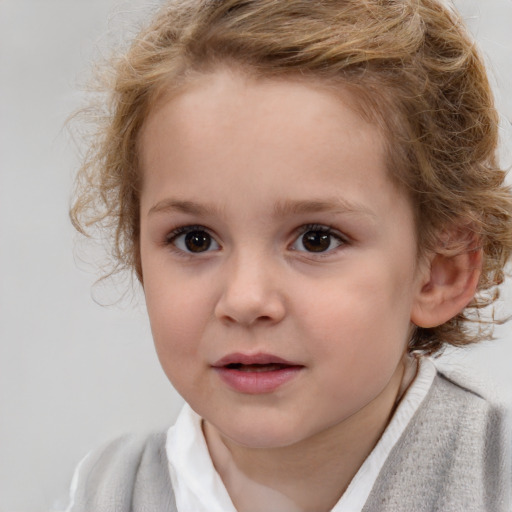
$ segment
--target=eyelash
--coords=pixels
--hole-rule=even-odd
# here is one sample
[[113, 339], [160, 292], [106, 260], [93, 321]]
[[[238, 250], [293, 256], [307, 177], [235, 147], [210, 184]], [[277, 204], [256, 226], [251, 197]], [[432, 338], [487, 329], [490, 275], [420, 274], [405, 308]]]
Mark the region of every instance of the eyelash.
[[199, 225], [188, 225], [184, 226], [181, 226], [174, 229], [171, 232], [167, 234], [165, 240], [166, 244], [172, 244], [179, 235], [188, 233], [194, 231], [203, 231], [209, 233], [208, 229], [203, 226]]
[[[294, 249], [297, 252], [303, 252], [307, 254], [312, 254], [316, 257], [326, 257], [339, 247], [349, 244], [349, 240], [331, 227], [327, 225], [317, 224], [307, 224], [301, 226], [295, 231], [293, 245], [304, 235], [309, 232], [317, 232], [328, 235], [336, 239], [339, 244], [336, 248], [325, 251], [320, 251], [316, 253], [313, 251], [301, 251]], [[192, 252], [186, 252], [176, 246], [175, 243], [179, 236], [190, 233], [195, 231], [207, 233], [216, 244], [219, 245], [215, 238], [205, 226], [199, 225], [188, 225], [186, 226], [181, 226], [171, 231], [165, 238], [164, 244], [180, 254], [189, 256], [193, 254]]]

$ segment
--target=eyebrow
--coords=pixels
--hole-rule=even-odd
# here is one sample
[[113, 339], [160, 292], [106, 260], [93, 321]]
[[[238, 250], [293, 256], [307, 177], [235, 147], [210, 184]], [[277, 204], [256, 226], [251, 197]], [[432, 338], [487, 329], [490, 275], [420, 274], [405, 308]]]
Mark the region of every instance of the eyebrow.
[[274, 216], [281, 217], [291, 214], [302, 214], [328, 212], [338, 214], [356, 214], [376, 218], [376, 214], [367, 207], [361, 204], [350, 202], [342, 198], [336, 197], [323, 200], [287, 200], [278, 202], [274, 208]]
[[[365, 206], [358, 203], [353, 203], [341, 198], [336, 197], [324, 200], [286, 200], [277, 202], [273, 209], [273, 217], [280, 218], [290, 215], [297, 215], [315, 213], [329, 212], [335, 214], [350, 214], [366, 216], [374, 219], [377, 217], [375, 213]], [[217, 206], [210, 204], [202, 204], [191, 201], [172, 199], [165, 199], [155, 204], [148, 212], [148, 216], [157, 213], [162, 213], [179, 212], [187, 214], [202, 216], [209, 216], [220, 215], [221, 211]]]
[[148, 216], [157, 213], [168, 213], [177, 211], [178, 212], [195, 215], [204, 216], [221, 213], [216, 206], [208, 204], [201, 204], [191, 201], [187, 201], [171, 199], [165, 199], [155, 204], [148, 212]]

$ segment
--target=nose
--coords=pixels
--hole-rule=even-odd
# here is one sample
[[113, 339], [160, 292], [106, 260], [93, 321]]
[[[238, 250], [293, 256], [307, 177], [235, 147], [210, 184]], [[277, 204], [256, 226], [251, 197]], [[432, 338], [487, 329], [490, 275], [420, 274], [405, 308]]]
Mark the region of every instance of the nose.
[[215, 308], [215, 316], [224, 322], [231, 324], [237, 324], [245, 326], [252, 326], [256, 324], [277, 324], [286, 316], [285, 300], [279, 285], [278, 270], [273, 268], [267, 258], [250, 255], [246, 257], [233, 257], [232, 263], [225, 268], [225, 277], [222, 292]]

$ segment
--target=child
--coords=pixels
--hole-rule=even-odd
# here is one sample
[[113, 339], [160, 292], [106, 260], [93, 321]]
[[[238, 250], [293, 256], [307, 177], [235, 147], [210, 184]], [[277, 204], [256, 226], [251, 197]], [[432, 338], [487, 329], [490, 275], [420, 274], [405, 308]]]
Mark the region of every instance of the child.
[[512, 248], [512, 199], [495, 158], [498, 119], [482, 62], [457, 15], [438, 0], [189, 0], [168, 2], [115, 65], [110, 106], [93, 150], [80, 172], [72, 219], [81, 232], [94, 223], [111, 230], [117, 269], [134, 269], [144, 291], [155, 344], [164, 371], [188, 404], [170, 431], [144, 439], [125, 437], [88, 456], [77, 468], [70, 511], [286, 512], [291, 511], [510, 511], [510, 449], [502, 410], [470, 388], [439, 372], [428, 357], [448, 345], [462, 346], [490, 335], [469, 322], [480, 322], [480, 311], [495, 300]]

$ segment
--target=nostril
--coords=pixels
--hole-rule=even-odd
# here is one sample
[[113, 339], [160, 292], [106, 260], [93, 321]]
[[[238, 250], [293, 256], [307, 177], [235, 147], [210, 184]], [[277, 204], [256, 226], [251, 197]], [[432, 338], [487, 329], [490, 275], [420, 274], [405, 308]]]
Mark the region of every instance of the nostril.
[[215, 307], [215, 316], [226, 325], [230, 325], [237, 324], [246, 326], [261, 325], [269, 325], [281, 321], [285, 314], [284, 298], [271, 287], [256, 286], [244, 289], [244, 294], [234, 292], [240, 292], [240, 289], [228, 288], [225, 292], [219, 299]]

